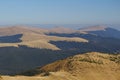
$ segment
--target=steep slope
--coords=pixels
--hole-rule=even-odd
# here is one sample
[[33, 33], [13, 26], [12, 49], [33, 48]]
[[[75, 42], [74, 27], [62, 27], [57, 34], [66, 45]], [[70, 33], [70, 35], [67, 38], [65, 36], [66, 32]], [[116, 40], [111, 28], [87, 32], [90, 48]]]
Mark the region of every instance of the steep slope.
[[100, 53], [96, 52], [92, 52], [90, 53], [89, 53], [78, 55], [72, 57], [66, 58], [68, 59], [60, 60], [55, 62], [42, 67], [38, 67], [37, 69], [31, 70], [23, 73], [20, 75], [26, 75], [24, 76], [16, 76], [12, 77], [4, 76], [2, 77], [6, 80], [10, 80], [14, 79], [18, 80], [20, 79], [27, 80], [56, 80], [54, 79], [61, 80], [119, 80], [120, 78], [120, 54], [113, 55]]
[[73, 76], [77, 77], [82, 80], [101, 80], [105, 79], [104, 80], [108, 79], [113, 80], [119, 80], [120, 78], [120, 55], [114, 55], [104, 54], [93, 52], [94, 53], [89, 53], [81, 55], [77, 55], [73, 57], [68, 58], [64, 60], [61, 60], [45, 66], [41, 68], [36, 69], [36, 71], [37, 71], [41, 70], [39, 71], [50, 72], [67, 72], [71, 74], [71, 76]]
[[[101, 72], [105, 73], [104, 72], [106, 73], [109, 72], [113, 73], [111, 72], [117, 72], [115, 73], [119, 72], [120, 74], [120, 54], [116, 54], [116, 55], [101, 53], [96, 52], [92, 52], [90, 53], [82, 54], [67, 58], [68, 59], [60, 60], [55, 62], [42, 67], [38, 68], [32, 71], [36, 71], [39, 72], [40, 70], [40, 73], [45, 72], [52, 72], [63, 71], [68, 72], [72, 74], [78, 76], [76, 75], [80, 76], [81, 73], [81, 76], [84, 72], [85, 73], [87, 74], [89, 70], [89, 72], [93, 72], [94, 74], [98, 72], [103, 73]], [[26, 73], [22, 73], [25, 75], [27, 75], [27, 71]], [[32, 74], [35, 75], [40, 74], [38, 73], [36, 74]], [[29, 76], [29, 71], [28, 74]], [[120, 75], [119, 76], [120, 78]]]
[[85, 28], [80, 29], [80, 31], [86, 32], [89, 33], [94, 34], [98, 36], [105, 37], [117, 38], [120, 39], [120, 31], [113, 28], [112, 28], [105, 26], [98, 25], [98, 26], [87, 27]]

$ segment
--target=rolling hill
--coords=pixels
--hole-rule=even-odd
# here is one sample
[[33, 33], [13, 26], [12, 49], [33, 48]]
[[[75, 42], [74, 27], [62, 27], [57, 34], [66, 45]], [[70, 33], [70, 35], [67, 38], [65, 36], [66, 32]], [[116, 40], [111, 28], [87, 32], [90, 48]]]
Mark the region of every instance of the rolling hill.
[[105, 37], [117, 38], [120, 39], [120, 31], [113, 28], [112, 28], [105, 26], [97, 25], [99, 26], [93, 26], [80, 29], [80, 31], [83, 31], [89, 33], [94, 34], [98, 36]]
[[27, 70], [32, 69], [38, 66], [42, 66], [67, 57], [75, 55], [80, 53], [93, 52], [101, 52], [113, 54], [120, 53], [120, 39], [112, 37], [103, 37], [99, 35], [84, 31], [68, 29], [69, 28], [63, 28], [58, 27], [51, 29], [36, 28], [32, 27], [20, 26], [14, 26], [12, 27], [8, 27], [0, 28], [0, 73], [2, 74], [9, 75], [19, 73]]
[[16, 27], [12, 27], [0, 28], [0, 36], [1, 34], [0, 41], [0, 47], [6, 47], [11, 46], [15, 47], [19, 45], [22, 45], [27, 46], [33, 48], [48, 49], [56, 50], [60, 50], [59, 48], [54, 45], [49, 43], [51, 41], [64, 41], [73, 42], [71, 41], [76, 42], [88, 42], [88, 40], [81, 38], [77, 38], [75, 37], [71, 38], [65, 37], [49, 36], [45, 35], [46, 32], [50, 32], [48, 30], [42, 29], [41, 28], [23, 27], [18, 26]]
[[115, 55], [102, 53], [96, 52], [90, 52], [92, 53], [88, 53], [72, 56], [74, 57], [69, 57], [65, 59], [54, 62], [49, 64], [42, 67], [39, 67], [35, 69], [24, 72], [19, 75], [11, 77], [7, 76], [2, 76], [4, 80], [12, 80], [16, 79], [17, 80], [21, 79], [26, 80], [55, 80], [53, 79], [62, 80], [109, 80], [119, 80], [120, 78], [120, 55], [118, 54]]

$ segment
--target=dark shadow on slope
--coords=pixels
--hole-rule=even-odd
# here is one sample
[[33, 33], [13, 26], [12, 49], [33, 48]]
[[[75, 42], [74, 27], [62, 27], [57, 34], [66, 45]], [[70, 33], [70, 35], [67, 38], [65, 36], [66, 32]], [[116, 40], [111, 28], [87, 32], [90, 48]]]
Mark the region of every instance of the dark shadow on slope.
[[104, 32], [103, 30], [99, 31], [89, 31], [89, 33], [97, 34], [98, 35], [103, 37], [107, 37], [116, 38], [120, 39], [120, 31], [112, 28], [106, 28], [106, 30]]
[[68, 37], [78, 37], [83, 38], [89, 40], [89, 43], [84, 43], [70, 42], [60, 41], [62, 42], [55, 41], [57, 42], [53, 41], [49, 42], [55, 45], [61, 49], [64, 49], [62, 50], [67, 49], [75, 49], [79, 50], [92, 51], [107, 52], [111, 53], [115, 53], [118, 52], [116, 53], [120, 52], [120, 39], [107, 37], [103, 37], [90, 34], [81, 34], [77, 33], [65, 34], [53, 33], [49, 33], [51, 34], [47, 34], [53, 36]]
[[16, 35], [8, 36], [4, 36], [0, 37], [0, 43], [12, 43], [21, 42], [20, 38], [24, 35], [22, 34], [18, 34]]
[[93, 42], [85, 43], [73, 42], [59, 41], [51, 41], [50, 43], [55, 45], [59, 48], [63, 50], [73, 50], [79, 52], [97, 52], [112, 53], [119, 53], [120, 51], [120, 42], [118, 45], [117, 43], [112, 45], [112, 42], [111, 44], [108, 42], [103, 43], [105, 42]]
[[68, 50], [70, 51], [65, 50], [59, 51], [61, 50], [57, 51], [49, 50], [45, 49], [41, 49], [29, 48], [25, 46], [20, 46], [19, 48], [13, 47], [4, 47], [0, 48], [0, 74], [5, 75], [11, 75], [22, 72], [28, 70], [33, 69], [39, 66], [42, 66], [49, 63], [53, 62], [57, 60], [63, 59], [67, 57], [75, 55], [76, 53], [80, 53], [79, 52], [72, 50], [73, 51]]
[[[85, 36], [83, 37], [87, 36], [91, 37], [89, 36], [95, 36], [96, 35], [100, 37], [109, 38], [113, 38], [120, 39], [120, 31], [112, 28], [106, 28], [105, 30], [91, 31], [85, 31], [89, 33], [90, 34], [86, 34], [74, 33], [69, 33], [71, 34], [67, 33], [69, 34], [63, 33], [59, 34], [61, 33], [46, 33], [46, 35], [56, 36], [67, 37], [80, 37]], [[93, 34], [95, 35], [90, 35]]]
[[[97, 38], [98, 40], [95, 41], [91, 39], [95, 39], [90, 37], [86, 37], [89, 38], [91, 41], [89, 43], [85, 43], [69, 42], [61, 41], [57, 42], [53, 41], [49, 42], [51, 43], [62, 49], [62, 50], [55, 51], [46, 49], [41, 49], [31, 48], [24, 46], [19, 46], [18, 48], [14, 47], [4, 47], [0, 48], [0, 74], [11, 75], [29, 70], [36, 68], [36, 67], [45, 65], [49, 63], [51, 63], [57, 60], [63, 59], [67, 57], [82, 53], [89, 52], [97, 51], [98, 52], [103, 52], [112, 53], [118, 51], [120, 51], [120, 44], [117, 40], [113, 43], [112, 43], [112, 39], [111, 38], [108, 42], [108, 39], [101, 39], [101, 40]], [[110, 44], [114, 44], [112, 45]]]

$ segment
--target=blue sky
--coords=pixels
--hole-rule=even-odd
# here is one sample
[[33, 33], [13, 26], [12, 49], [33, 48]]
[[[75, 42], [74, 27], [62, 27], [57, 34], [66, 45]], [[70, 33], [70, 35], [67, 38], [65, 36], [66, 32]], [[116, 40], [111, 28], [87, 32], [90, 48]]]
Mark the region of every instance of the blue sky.
[[0, 24], [120, 24], [120, 0], [0, 0]]

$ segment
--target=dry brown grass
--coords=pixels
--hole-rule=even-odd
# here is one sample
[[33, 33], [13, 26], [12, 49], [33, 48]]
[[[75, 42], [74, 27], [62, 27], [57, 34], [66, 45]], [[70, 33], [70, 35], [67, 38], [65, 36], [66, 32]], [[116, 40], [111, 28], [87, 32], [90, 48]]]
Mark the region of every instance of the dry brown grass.
[[92, 27], [87, 27], [80, 30], [81, 31], [85, 32], [90, 31], [98, 31], [103, 30], [104, 32], [107, 27], [105, 26], [90, 26]]
[[50, 30], [38, 28], [34, 28], [22, 27], [17, 26], [19, 27], [14, 27], [0, 28], [0, 33], [2, 36], [7, 35], [23, 34], [23, 35], [20, 39], [23, 41], [19, 43], [0, 43], [0, 47], [10, 47], [8, 46], [18, 47], [18, 45], [23, 45], [34, 48], [49, 49], [56, 50], [60, 50], [59, 48], [54, 45], [48, 42], [53, 41], [68, 41], [72, 42], [70, 41], [77, 42], [88, 42], [88, 40], [82, 38], [72, 37], [74, 38], [65, 37], [49, 36], [45, 35], [45, 33], [52, 31]]
[[[24, 76], [20, 76], [12, 77], [6, 76], [2, 76], [4, 80], [119, 80], [120, 78], [120, 64], [116, 62], [117, 60], [120, 61], [120, 55], [113, 55], [100, 53], [94, 52], [90, 52], [92, 53], [89, 53], [78, 55], [72, 57], [66, 58], [68, 59], [60, 60], [55, 62], [42, 67], [43, 68], [37, 68], [38, 71], [42, 71], [41, 70], [45, 72], [49, 72], [51, 74], [48, 76], [41, 76], [41, 72], [40, 74], [36, 74], [36, 76], [30, 76], [32, 77]], [[99, 61], [101, 62], [103, 63], [99, 63]], [[111, 59], [112, 58], [114, 59]]]

